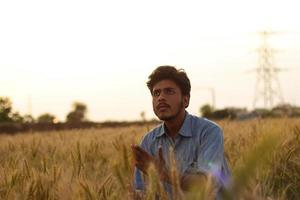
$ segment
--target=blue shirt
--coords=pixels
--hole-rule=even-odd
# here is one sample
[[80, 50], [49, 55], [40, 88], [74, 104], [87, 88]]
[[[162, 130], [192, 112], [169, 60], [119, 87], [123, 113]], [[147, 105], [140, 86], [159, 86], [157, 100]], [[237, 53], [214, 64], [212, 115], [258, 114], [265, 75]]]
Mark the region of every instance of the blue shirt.
[[[151, 155], [156, 157], [159, 145], [162, 147], [163, 156], [166, 162], [167, 168], [170, 164], [169, 156], [169, 149], [172, 148], [173, 150], [177, 165], [178, 172], [182, 175], [189, 173], [201, 173], [210, 174], [215, 178], [216, 184], [216, 190], [219, 190], [223, 186], [225, 186], [229, 183], [230, 173], [227, 163], [224, 156], [224, 149], [223, 134], [221, 128], [213, 122], [206, 119], [191, 115], [187, 111], [185, 117], [183, 124], [178, 133], [175, 140], [168, 136], [164, 123], [147, 133], [142, 140], [140, 146]], [[136, 168], [135, 171], [135, 189], [144, 190], [144, 183], [142, 177], [142, 172]], [[220, 193], [217, 191], [217, 199], [220, 199]]]

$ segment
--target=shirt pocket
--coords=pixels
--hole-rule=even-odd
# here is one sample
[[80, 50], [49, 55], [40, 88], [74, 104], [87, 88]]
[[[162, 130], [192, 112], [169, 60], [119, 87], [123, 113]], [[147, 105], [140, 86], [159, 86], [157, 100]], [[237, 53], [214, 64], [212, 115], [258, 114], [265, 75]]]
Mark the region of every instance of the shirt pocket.
[[191, 145], [187, 146], [187, 144], [181, 153], [179, 161], [180, 163], [179, 168], [181, 173], [185, 173], [186, 171], [197, 167], [197, 160], [196, 153], [196, 149], [194, 145]]

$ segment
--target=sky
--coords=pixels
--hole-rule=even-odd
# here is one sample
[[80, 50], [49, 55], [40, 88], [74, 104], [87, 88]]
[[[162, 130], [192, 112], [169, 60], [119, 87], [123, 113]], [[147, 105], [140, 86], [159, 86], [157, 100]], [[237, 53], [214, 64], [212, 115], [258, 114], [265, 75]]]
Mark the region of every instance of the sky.
[[44, 1], [40, 0], [16, 1], [0, 1], [0, 96], [7, 96], [12, 100], [14, 110], [24, 114], [30, 113], [35, 117], [45, 113], [52, 113], [60, 120], [65, 120], [65, 116], [72, 108], [72, 103], [76, 101], [85, 103], [88, 108], [87, 118], [95, 121], [118, 120], [135, 120], [140, 118], [140, 112], [145, 111], [147, 120], [155, 117], [152, 110], [150, 94], [146, 86], [147, 77], [158, 65], [172, 65], [185, 70], [190, 78], [192, 86], [190, 106], [187, 111], [199, 116], [199, 107], [212, 101], [210, 88], [214, 88], [217, 108], [232, 106], [252, 109], [256, 78], [256, 74], [249, 71], [257, 67], [258, 56], [256, 50], [261, 44], [261, 39], [258, 34], [259, 31], [269, 30], [279, 32], [269, 38], [270, 45], [278, 51], [275, 55], [276, 66], [289, 69], [279, 74], [279, 78], [285, 101], [300, 106], [300, 84], [298, 84], [300, 73], [300, 17], [298, 1], [286, 0], [263, 1], [259, 0], [246, 1], [236, 0], [219, 1], [215, 0], [206, 1], [126, 0], [97, 1], [61, 0]]

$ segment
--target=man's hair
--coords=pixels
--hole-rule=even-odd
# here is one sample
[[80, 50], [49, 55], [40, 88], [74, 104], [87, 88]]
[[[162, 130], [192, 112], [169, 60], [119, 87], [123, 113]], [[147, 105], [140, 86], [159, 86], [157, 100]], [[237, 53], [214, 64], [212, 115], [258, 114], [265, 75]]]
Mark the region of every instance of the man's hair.
[[189, 96], [190, 98], [190, 92], [191, 88], [190, 81], [186, 73], [183, 69], [177, 69], [173, 66], [159, 66], [154, 70], [148, 78], [147, 86], [152, 94], [152, 91], [155, 84], [163, 80], [169, 80], [174, 81], [179, 88], [180, 88], [182, 95]]

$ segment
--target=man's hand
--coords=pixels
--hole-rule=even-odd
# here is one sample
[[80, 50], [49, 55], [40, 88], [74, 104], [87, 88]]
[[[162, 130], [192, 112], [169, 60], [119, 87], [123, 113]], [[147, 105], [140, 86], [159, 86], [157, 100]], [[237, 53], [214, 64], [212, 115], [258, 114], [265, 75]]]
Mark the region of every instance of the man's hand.
[[147, 174], [147, 171], [151, 163], [155, 164], [155, 160], [154, 157], [147, 153], [147, 152], [137, 145], [133, 145], [131, 146], [134, 159], [135, 162], [135, 166], [146, 174]]
[[162, 181], [170, 182], [170, 179], [169, 172], [166, 168], [165, 163], [165, 161], [163, 157], [162, 149], [160, 146], [158, 150], [158, 154], [157, 158], [156, 158], [152, 156], [140, 147], [136, 145], [133, 145], [131, 146], [135, 162], [136, 167], [142, 171], [146, 174], [147, 174], [147, 171], [151, 163], [154, 164], [155, 167]]

